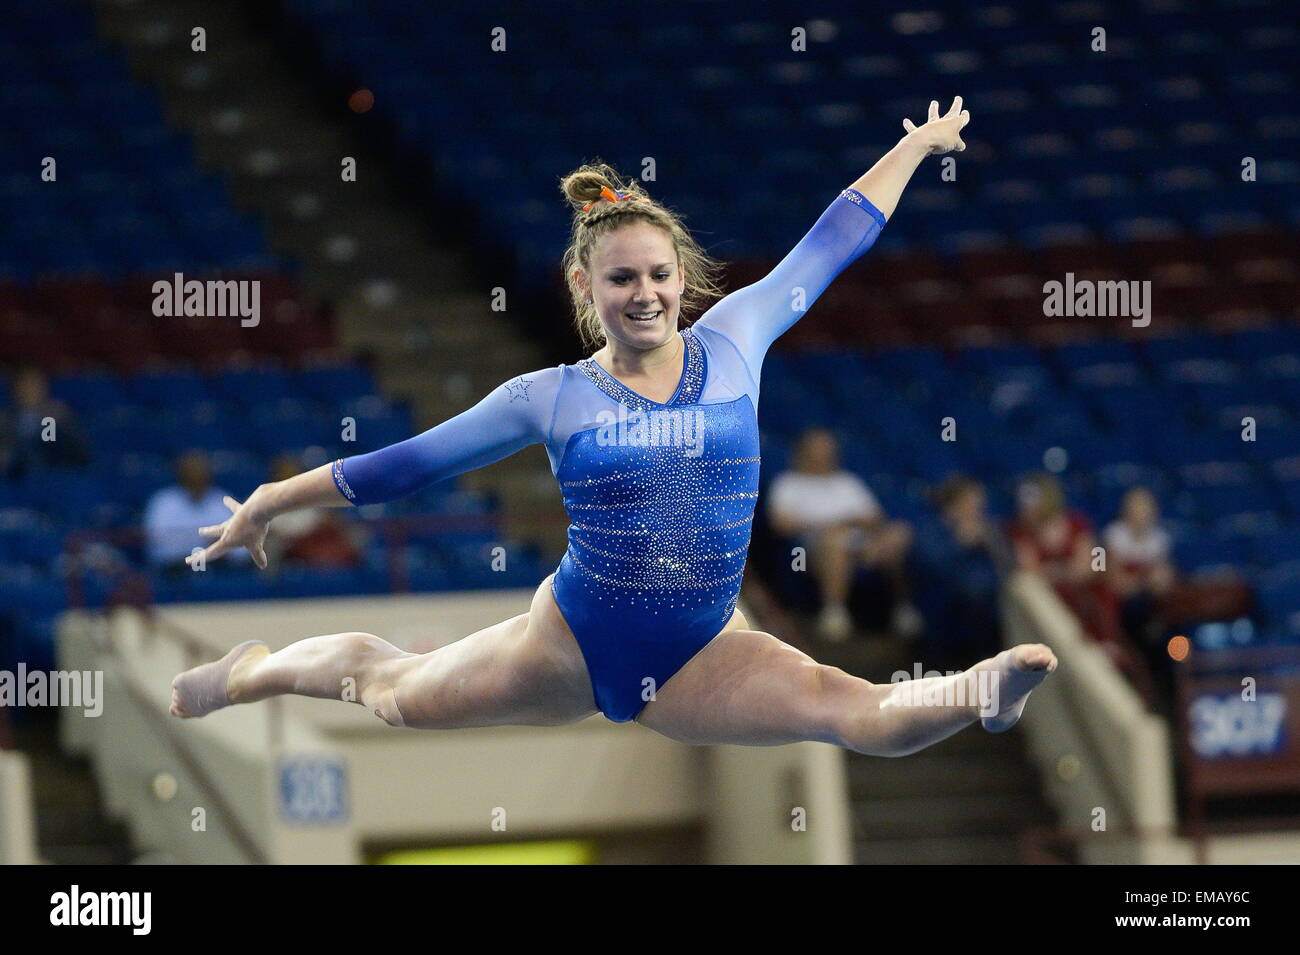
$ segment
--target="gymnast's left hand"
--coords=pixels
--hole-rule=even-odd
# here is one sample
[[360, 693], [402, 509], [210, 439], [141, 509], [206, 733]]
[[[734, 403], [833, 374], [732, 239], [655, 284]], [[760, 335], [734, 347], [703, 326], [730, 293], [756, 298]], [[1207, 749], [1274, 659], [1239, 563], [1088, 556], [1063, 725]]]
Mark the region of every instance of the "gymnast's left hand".
[[217, 558], [238, 547], [246, 547], [258, 569], [266, 569], [268, 562], [264, 547], [270, 521], [258, 517], [259, 511], [253, 506], [253, 498], [257, 496], [257, 491], [242, 504], [229, 495], [224, 497], [224, 502], [233, 515], [223, 523], [199, 528], [199, 533], [206, 537], [217, 537], [215, 541], [199, 553], [186, 557], [185, 562], [192, 567], [197, 560], [206, 561]]
[[961, 138], [960, 132], [970, 120], [970, 113], [962, 108], [962, 99], [959, 95], [954, 100], [948, 112], [940, 117], [938, 101], [931, 101], [927, 121], [919, 128], [908, 118], [903, 119], [903, 125], [909, 137], [916, 137], [926, 146], [928, 154], [940, 154], [952, 151], [962, 151], [967, 147]]

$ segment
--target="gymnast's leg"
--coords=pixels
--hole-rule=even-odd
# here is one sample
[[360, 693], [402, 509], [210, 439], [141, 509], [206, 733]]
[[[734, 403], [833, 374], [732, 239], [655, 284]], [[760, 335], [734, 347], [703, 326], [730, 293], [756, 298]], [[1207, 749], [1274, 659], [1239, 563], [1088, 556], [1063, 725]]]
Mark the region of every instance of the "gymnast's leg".
[[182, 717], [196, 717], [233, 703], [250, 703], [285, 694], [350, 701], [369, 706], [386, 719], [395, 715], [389, 693], [404, 668], [403, 662], [416, 657], [369, 633], [345, 632], [302, 639], [274, 653], [261, 641], [247, 641], [228, 652], [222, 659], [182, 673], [173, 682], [171, 714]]
[[272, 654], [265, 645], [249, 640], [219, 660], [185, 672], [174, 680], [171, 714], [182, 717], [200, 716], [231, 703], [250, 703], [284, 693], [361, 703], [391, 725], [424, 728], [453, 728], [509, 724], [556, 725], [580, 719], [595, 712], [589, 678], [578, 646], [555, 607], [547, 579], [536, 593], [530, 610], [427, 654], [408, 653], [371, 634], [351, 632], [306, 638]]
[[937, 743], [979, 719], [987, 730], [1001, 733], [1017, 721], [1030, 691], [1056, 667], [1056, 658], [1045, 645], [1025, 644], [1001, 653], [958, 675], [876, 685], [820, 663], [767, 633], [746, 628], [722, 632], [673, 676], [639, 714], [636, 721], [670, 738], [694, 744], [778, 745], [806, 740], [830, 742], [866, 755], [903, 756]]

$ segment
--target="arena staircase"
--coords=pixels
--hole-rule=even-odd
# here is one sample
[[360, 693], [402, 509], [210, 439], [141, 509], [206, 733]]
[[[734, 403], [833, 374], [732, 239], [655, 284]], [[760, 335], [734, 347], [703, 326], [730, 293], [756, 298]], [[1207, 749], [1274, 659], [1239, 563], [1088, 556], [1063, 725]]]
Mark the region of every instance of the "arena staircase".
[[126, 827], [105, 817], [93, 770], [87, 760], [69, 756], [59, 746], [57, 721], [51, 713], [27, 718], [15, 731], [15, 740], [30, 762], [36, 816], [37, 850], [42, 860], [51, 864], [86, 865], [118, 865], [139, 861], [130, 843]]
[[[428, 428], [466, 409], [500, 383], [521, 372], [554, 364], [520, 334], [514, 319], [489, 308], [492, 284], [474, 281], [461, 249], [437, 241], [438, 230], [454, 231], [456, 223], [440, 223], [419, 196], [403, 190], [412, 178], [391, 167], [365, 144], [343, 94], [334, 102], [305, 79], [311, 72], [293, 61], [294, 50], [257, 5], [216, 4], [186, 0], [145, 0], [130, 4], [94, 0], [101, 37], [124, 48], [134, 76], [160, 90], [172, 123], [192, 133], [201, 164], [226, 176], [237, 205], [262, 217], [275, 254], [301, 263], [301, 281], [310, 294], [334, 303], [341, 346], [373, 357], [376, 377], [387, 394], [412, 401], [418, 428]], [[536, 447], [462, 479], [466, 487], [499, 492], [506, 537], [536, 540], [562, 550], [564, 512], [542, 448]], [[358, 159], [356, 182], [342, 182], [340, 162], [345, 155]], [[200, 25], [206, 30], [206, 52], [191, 51], [191, 30]]]

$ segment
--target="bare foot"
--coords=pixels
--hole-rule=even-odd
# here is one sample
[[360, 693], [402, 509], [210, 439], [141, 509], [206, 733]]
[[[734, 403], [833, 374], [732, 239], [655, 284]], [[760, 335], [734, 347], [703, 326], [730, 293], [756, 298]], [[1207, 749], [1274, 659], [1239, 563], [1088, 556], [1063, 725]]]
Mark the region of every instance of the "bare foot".
[[[238, 645], [219, 660], [204, 664], [181, 673], [172, 681], [171, 715], [183, 718], [200, 717], [234, 702], [230, 689], [237, 684], [235, 677], [247, 671], [249, 665], [269, 654], [269, 647], [261, 641], [251, 640]], [[234, 673], [238, 663], [240, 674]]]
[[985, 729], [994, 733], [1003, 732], [1015, 725], [1022, 713], [1029, 695], [1059, 664], [1050, 648], [1042, 644], [1022, 644], [1004, 651], [989, 660], [986, 668], [995, 670], [997, 674], [998, 709], [995, 715], [982, 717], [981, 722]]

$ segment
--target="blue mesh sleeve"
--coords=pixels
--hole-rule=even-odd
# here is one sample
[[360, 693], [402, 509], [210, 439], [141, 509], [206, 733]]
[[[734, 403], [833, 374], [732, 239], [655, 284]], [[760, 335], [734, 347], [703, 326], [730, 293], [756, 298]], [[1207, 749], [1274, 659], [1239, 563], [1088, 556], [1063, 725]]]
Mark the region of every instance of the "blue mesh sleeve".
[[378, 450], [337, 460], [331, 470], [338, 490], [356, 506], [384, 502], [406, 496], [436, 482], [496, 462], [529, 445], [547, 441], [562, 376], [562, 367], [558, 366], [516, 377], [496, 388], [473, 407], [419, 435]]
[[763, 358], [773, 342], [791, 327], [840, 273], [870, 248], [886, 223], [885, 216], [859, 192], [847, 188], [836, 197], [805, 236], [766, 277], [731, 293], [713, 305], [695, 324], [711, 328], [730, 339], [746, 361], [755, 383], [758, 379]]

